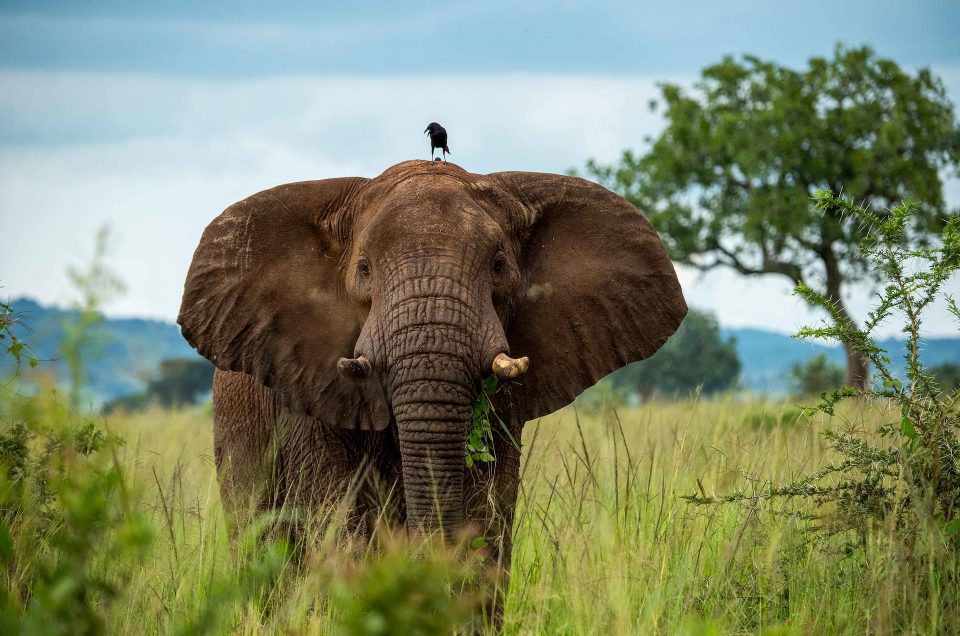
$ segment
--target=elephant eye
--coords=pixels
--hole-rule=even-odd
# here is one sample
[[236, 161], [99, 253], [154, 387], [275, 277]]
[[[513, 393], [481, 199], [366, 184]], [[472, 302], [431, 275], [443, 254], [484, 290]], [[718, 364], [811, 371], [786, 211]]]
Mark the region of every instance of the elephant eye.
[[493, 272], [498, 274], [502, 272], [506, 267], [507, 263], [507, 258], [503, 252], [498, 252], [493, 260], [492, 266]]
[[369, 263], [366, 259], [362, 259], [358, 261], [356, 268], [358, 275], [364, 277], [368, 277], [370, 274], [370, 267]]

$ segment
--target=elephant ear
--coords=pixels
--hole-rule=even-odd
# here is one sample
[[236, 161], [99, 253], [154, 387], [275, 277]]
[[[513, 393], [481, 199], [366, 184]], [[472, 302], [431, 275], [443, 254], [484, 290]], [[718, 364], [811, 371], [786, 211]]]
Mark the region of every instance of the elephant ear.
[[340, 178], [289, 184], [263, 191], [229, 207], [206, 228], [189, 268], [178, 322], [187, 341], [220, 369], [247, 373], [274, 390], [285, 404], [324, 421], [353, 428], [382, 429], [390, 423], [383, 392], [373, 380], [358, 384], [339, 377], [335, 364], [340, 356], [351, 357], [362, 323], [360, 311], [345, 294], [340, 260], [349, 231], [353, 205], [367, 180], [359, 178]]
[[652, 356], [678, 328], [687, 311], [676, 272], [656, 231], [642, 213], [627, 200], [594, 183], [576, 177], [510, 171], [493, 175], [521, 204], [508, 215], [521, 245], [524, 291], [508, 323], [506, 335], [514, 356], [530, 356], [530, 370], [504, 393], [511, 406], [519, 410], [523, 421], [546, 415], [572, 402], [577, 395], [619, 367]]

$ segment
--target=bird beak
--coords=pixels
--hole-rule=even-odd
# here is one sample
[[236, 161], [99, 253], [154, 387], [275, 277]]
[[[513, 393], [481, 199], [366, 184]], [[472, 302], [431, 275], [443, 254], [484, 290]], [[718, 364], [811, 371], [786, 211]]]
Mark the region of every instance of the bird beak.
[[424, 130], [424, 134], [427, 134], [429, 132], [429, 128], [428, 128]]

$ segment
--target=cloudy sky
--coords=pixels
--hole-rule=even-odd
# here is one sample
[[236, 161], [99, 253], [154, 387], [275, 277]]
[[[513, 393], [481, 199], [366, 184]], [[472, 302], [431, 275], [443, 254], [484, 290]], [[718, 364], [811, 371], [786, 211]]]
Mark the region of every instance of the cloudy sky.
[[[758, 1], [640, 3], [550, 2], [370, 2], [290, 3], [265, 9], [255, 2], [205, 3], [57, 2], [3, 0], [0, 7], [0, 295], [28, 294], [47, 302], [66, 302], [71, 296], [64, 269], [89, 258], [97, 227], [109, 223], [115, 236], [109, 262], [127, 282], [128, 294], [108, 306], [108, 313], [173, 319], [177, 313], [184, 275], [201, 230], [225, 206], [256, 191], [282, 182], [347, 175], [373, 176], [400, 160], [428, 157], [425, 123], [439, 120], [449, 129], [453, 161], [476, 173], [515, 169], [562, 172], [592, 157], [611, 162], [625, 147], [643, 149], [643, 138], [663, 125], [646, 107], [659, 81], [687, 82], [725, 54], [751, 53], [799, 67], [812, 55], [829, 55], [835, 43], [867, 44], [911, 70], [927, 65], [942, 77], [955, 103], [960, 103], [960, 4], [953, 2], [776, 2]], [[726, 326], [754, 326], [790, 331], [813, 316], [789, 294], [789, 283], [774, 278], [745, 280], [725, 271], [702, 276], [684, 271], [681, 275], [690, 304], [715, 311]], [[957, 334], [942, 308], [926, 324], [931, 334]], [[864, 287], [850, 293], [855, 313], [864, 316], [870, 291]], [[960, 206], [960, 184], [948, 183], [948, 199]], [[949, 286], [960, 297], [960, 280]]]

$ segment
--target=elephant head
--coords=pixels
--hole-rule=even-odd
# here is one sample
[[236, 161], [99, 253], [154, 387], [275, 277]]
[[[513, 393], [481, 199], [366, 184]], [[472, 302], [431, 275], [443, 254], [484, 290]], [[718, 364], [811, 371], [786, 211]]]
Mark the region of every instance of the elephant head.
[[395, 425], [400, 447], [408, 529], [414, 532], [454, 527], [462, 521], [465, 445], [472, 407], [484, 376], [493, 371], [510, 380], [496, 398], [499, 408], [519, 423], [558, 410], [605, 375], [626, 364], [652, 355], [676, 329], [687, 311], [673, 267], [654, 228], [632, 204], [598, 185], [575, 177], [523, 172], [476, 175], [451, 164], [412, 160], [392, 167], [374, 179], [340, 178], [289, 184], [263, 191], [228, 208], [206, 228], [189, 271], [178, 321], [187, 340], [220, 369], [247, 373], [274, 390], [288, 407], [307, 413], [326, 425], [378, 430]]

